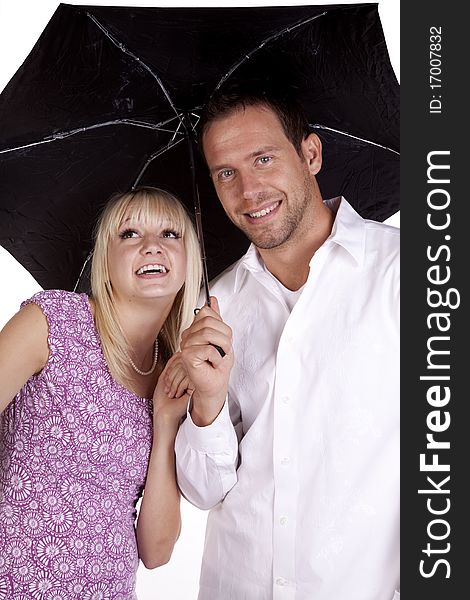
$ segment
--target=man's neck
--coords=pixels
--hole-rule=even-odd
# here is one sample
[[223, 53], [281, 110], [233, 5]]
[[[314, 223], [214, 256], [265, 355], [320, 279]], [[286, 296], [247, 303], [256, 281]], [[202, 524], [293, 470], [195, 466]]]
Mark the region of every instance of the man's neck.
[[299, 230], [296, 236], [281, 246], [270, 249], [257, 249], [267, 269], [289, 290], [296, 291], [305, 284], [309, 273], [309, 264], [313, 256], [329, 236], [336, 216], [323, 204], [320, 218], [304, 232]]

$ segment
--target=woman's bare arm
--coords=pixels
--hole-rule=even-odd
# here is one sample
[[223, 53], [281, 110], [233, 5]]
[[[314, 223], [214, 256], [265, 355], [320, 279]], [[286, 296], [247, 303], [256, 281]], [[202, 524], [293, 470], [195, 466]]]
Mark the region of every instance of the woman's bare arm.
[[172, 363], [182, 360], [176, 354], [168, 363], [160, 377], [154, 395], [153, 441], [144, 493], [137, 523], [137, 539], [140, 558], [146, 567], [151, 569], [167, 563], [170, 558], [181, 529], [180, 502], [180, 494], [176, 481], [176, 474], [174, 444], [181, 418], [186, 412], [189, 396], [185, 394], [178, 398], [170, 397], [165, 391], [166, 382], [165, 375]]
[[34, 304], [28, 304], [12, 317], [0, 333], [0, 413], [2, 413], [18, 392], [32, 375], [41, 371], [47, 362], [49, 354], [47, 339], [48, 335], [48, 327], [46, 317], [38, 306]]

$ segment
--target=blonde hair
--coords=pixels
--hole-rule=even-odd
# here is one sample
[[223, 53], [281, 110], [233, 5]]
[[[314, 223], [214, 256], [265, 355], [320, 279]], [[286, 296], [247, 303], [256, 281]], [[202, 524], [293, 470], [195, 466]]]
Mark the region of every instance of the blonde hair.
[[137, 219], [173, 228], [180, 233], [183, 239], [186, 255], [186, 277], [185, 282], [177, 294], [169, 314], [159, 334], [160, 351], [165, 361], [179, 349], [181, 334], [192, 322], [194, 308], [197, 304], [200, 288], [202, 272], [200, 249], [195, 229], [185, 208], [175, 196], [161, 189], [152, 187], [142, 187], [130, 192], [115, 195], [104, 208], [95, 230], [95, 241], [91, 269], [91, 292], [95, 307], [95, 323], [101, 339], [104, 354], [109, 367], [114, 376], [121, 382], [132, 383], [126, 353], [131, 352], [117, 317], [112, 287], [110, 283], [108, 264], [108, 245], [111, 237], [116, 235], [125, 217], [131, 212]]

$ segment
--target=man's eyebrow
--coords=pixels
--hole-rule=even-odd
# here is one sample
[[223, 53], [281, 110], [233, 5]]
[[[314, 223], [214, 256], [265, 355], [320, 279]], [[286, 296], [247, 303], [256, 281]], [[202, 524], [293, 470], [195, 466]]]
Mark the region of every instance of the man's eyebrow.
[[[264, 146], [250, 153], [246, 157], [246, 159], [251, 159], [256, 158], [270, 152], [275, 152], [280, 150], [280, 147], [270, 145], [271, 146]], [[217, 172], [224, 169], [231, 169], [230, 165], [227, 161], [227, 163], [221, 163], [218, 165], [216, 165], [209, 170], [210, 174], [212, 175]]]
[[275, 146], [264, 146], [257, 150], [255, 151], [248, 156], [254, 158], [258, 157], [265, 154], [271, 152], [279, 151], [280, 149], [279, 147]]

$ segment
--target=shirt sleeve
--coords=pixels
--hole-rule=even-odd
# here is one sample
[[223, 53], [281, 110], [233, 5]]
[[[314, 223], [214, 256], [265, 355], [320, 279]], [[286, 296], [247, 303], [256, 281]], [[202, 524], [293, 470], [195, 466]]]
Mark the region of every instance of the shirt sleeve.
[[195, 425], [188, 410], [187, 417], [180, 427], [175, 442], [176, 464], [178, 484], [185, 498], [200, 509], [208, 510], [221, 501], [237, 481], [238, 443], [237, 435], [229, 415], [228, 401], [226, 400], [222, 410], [212, 424], [205, 427], [199, 427]]

